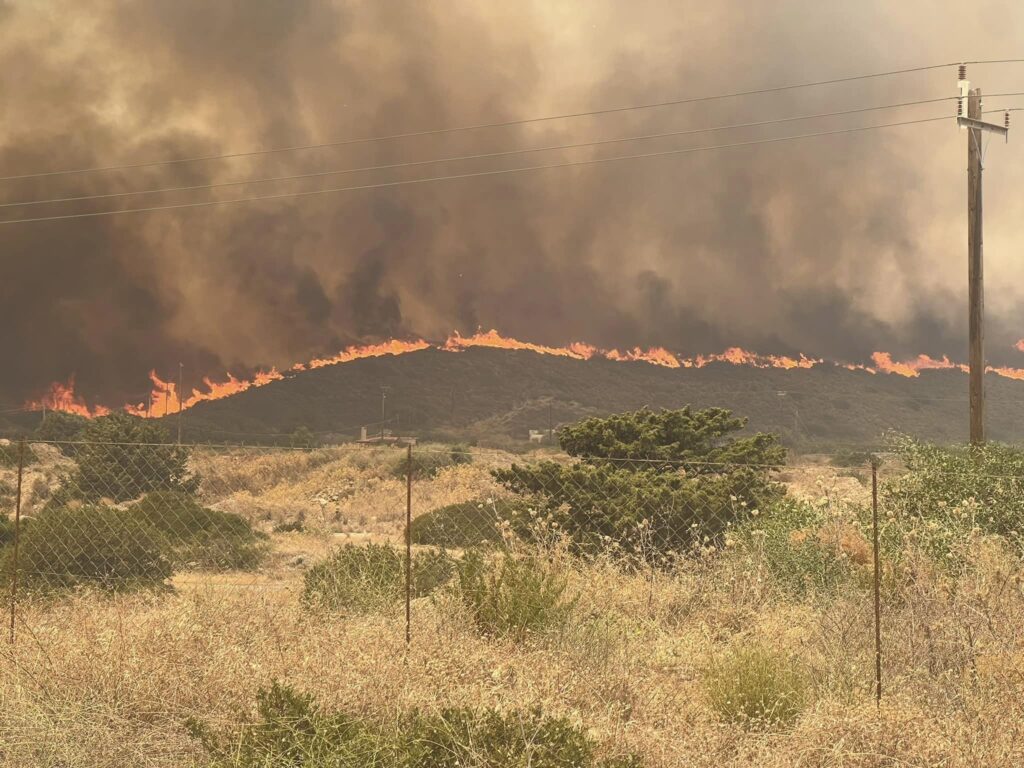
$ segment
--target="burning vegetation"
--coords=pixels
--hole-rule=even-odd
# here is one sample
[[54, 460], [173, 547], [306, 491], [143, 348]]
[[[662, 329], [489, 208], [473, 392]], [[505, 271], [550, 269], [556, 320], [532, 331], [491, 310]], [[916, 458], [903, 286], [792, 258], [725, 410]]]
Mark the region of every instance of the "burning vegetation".
[[[297, 363], [283, 373], [274, 368], [258, 371], [250, 378], [239, 378], [228, 372], [221, 382], [204, 376], [202, 388], [194, 388], [182, 398], [174, 382], [162, 379], [154, 370], [148, 374], [153, 386], [146, 402], [124, 404], [120, 409], [141, 417], [160, 417], [188, 409], [200, 402], [221, 399], [283, 379], [287, 375], [367, 358], [410, 353], [432, 348], [455, 353], [478, 347], [526, 351], [581, 360], [600, 358], [620, 362], [641, 362], [671, 368], [701, 368], [716, 362], [756, 368], [808, 369], [821, 365], [836, 365], [847, 369], [917, 378], [923, 370], [968, 370], [965, 364], [951, 361], [948, 356], [934, 358], [924, 354], [904, 361], [894, 360], [889, 352], [873, 352], [871, 365], [830, 361], [801, 354], [795, 357], [760, 354], [737, 347], [729, 347], [721, 353], [683, 357], [662, 347], [634, 348], [630, 350], [604, 349], [582, 342], [573, 342], [563, 347], [543, 345], [504, 336], [493, 329], [466, 336], [455, 332], [442, 343], [435, 344], [422, 339], [407, 341], [393, 339], [377, 344], [349, 346], [332, 357], [316, 358], [304, 363]], [[65, 382], [54, 382], [40, 398], [24, 403], [27, 410], [52, 410], [72, 413], [91, 418], [106, 415], [115, 409], [97, 404], [89, 405], [83, 396], [75, 392], [75, 379], [73, 375]], [[1024, 381], [1024, 368], [987, 366], [986, 371], [1007, 378]], [[1014, 347], [1024, 352], [1024, 340], [1020, 340]]]

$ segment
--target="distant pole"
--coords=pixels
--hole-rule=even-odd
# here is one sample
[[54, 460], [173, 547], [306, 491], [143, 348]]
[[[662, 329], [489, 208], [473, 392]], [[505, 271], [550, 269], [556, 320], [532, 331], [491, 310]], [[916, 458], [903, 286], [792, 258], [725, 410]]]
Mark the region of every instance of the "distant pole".
[[982, 133], [998, 133], [1008, 140], [1009, 112], [1005, 112], [1003, 125], [983, 122], [981, 88], [971, 89], [967, 76], [966, 64], [959, 67], [957, 124], [967, 132], [968, 220], [969, 337], [969, 403], [970, 441], [972, 445], [983, 445], [985, 441], [984, 340], [984, 315], [982, 174], [983, 170]]
[[[984, 304], [982, 206], [982, 184], [981, 129], [971, 128], [967, 130], [968, 138], [968, 229], [969, 329], [969, 391], [970, 413], [970, 442], [974, 445], [982, 445], [985, 441], [984, 413], [985, 409], [984, 374]], [[973, 89], [968, 97], [968, 118], [981, 120], [981, 89]]]
[[153, 403], [153, 399], [152, 388], [148, 395], [148, 401], [147, 416], [152, 419]]
[[179, 446], [182, 442], [183, 410], [183, 363], [179, 362], [178, 402], [177, 436], [177, 442]]
[[385, 436], [386, 410], [386, 399], [388, 390], [387, 386], [381, 385], [381, 415], [380, 438], [381, 443], [383, 444]]
[[23, 472], [25, 461], [25, 442], [23, 438], [19, 443], [15, 516], [12, 557], [11, 558], [11, 583], [9, 640], [12, 645], [15, 641], [15, 633], [17, 594], [18, 581], [20, 528], [23, 476]]
[[411, 608], [412, 580], [411, 565], [412, 561], [411, 544], [411, 524], [413, 468], [412, 447], [411, 441], [407, 447], [407, 464], [406, 468], [407, 482], [405, 539], [406, 550], [405, 555], [405, 597], [406, 619], [406, 631], [405, 638], [407, 651], [411, 642]]
[[552, 410], [552, 406], [550, 402], [549, 402], [547, 410], [548, 410], [549, 438], [549, 442], [553, 442], [553, 427]]
[[877, 479], [878, 459], [873, 456], [871, 462], [872, 484], [872, 519], [873, 541], [874, 581], [875, 667], [875, 688], [876, 706], [880, 706], [882, 691], [881, 675], [882, 671], [881, 662], [882, 655], [881, 648], [881, 607], [880, 589], [881, 573], [879, 535]]

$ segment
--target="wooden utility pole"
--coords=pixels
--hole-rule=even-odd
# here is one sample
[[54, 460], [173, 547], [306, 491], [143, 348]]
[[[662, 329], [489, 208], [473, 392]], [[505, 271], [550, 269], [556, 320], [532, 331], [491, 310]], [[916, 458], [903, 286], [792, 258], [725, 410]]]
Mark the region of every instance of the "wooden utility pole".
[[982, 122], [981, 88], [970, 89], [966, 76], [966, 66], [961, 65], [959, 72], [960, 97], [957, 121], [961, 128], [966, 128], [968, 148], [968, 252], [969, 306], [969, 401], [970, 441], [972, 445], [983, 445], [985, 441], [985, 401], [984, 380], [985, 368], [984, 345], [984, 314], [982, 176], [983, 167], [982, 132], [993, 132], [1008, 136], [1008, 112], [1003, 126]]
[[[984, 425], [985, 400], [984, 395], [984, 294], [982, 240], [982, 183], [981, 128], [969, 128], [967, 132], [968, 144], [968, 269], [969, 291], [969, 390], [970, 412], [970, 443], [979, 446], [985, 442]], [[970, 90], [968, 101], [968, 118], [981, 121], [981, 89]]]

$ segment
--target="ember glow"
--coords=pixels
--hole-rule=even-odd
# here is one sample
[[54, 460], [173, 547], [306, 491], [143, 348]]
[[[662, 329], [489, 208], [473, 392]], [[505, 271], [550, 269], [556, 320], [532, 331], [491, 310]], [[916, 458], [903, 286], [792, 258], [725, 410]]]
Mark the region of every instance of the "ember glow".
[[[794, 357], [760, 354], [737, 347], [729, 347], [720, 353], [687, 357], [679, 356], [662, 347], [634, 348], [630, 350], [604, 349], [582, 342], [574, 342], [564, 347], [542, 345], [503, 336], [494, 329], [465, 336], [453, 332], [442, 344], [433, 344], [425, 340], [389, 340], [383, 343], [348, 347], [333, 356], [295, 364], [284, 375], [275, 368], [258, 372], [250, 379], [240, 379], [229, 373], [220, 381], [204, 377], [202, 388], [193, 388], [183, 401], [179, 398], [176, 383], [161, 379], [154, 370], [149, 373], [153, 387], [147, 402], [121, 406], [125, 411], [142, 417], [160, 417], [188, 409], [200, 402], [225, 398], [253, 388], [261, 387], [299, 372], [375, 357], [404, 354], [432, 348], [446, 352], [457, 353], [476, 347], [525, 351], [580, 360], [605, 359], [618, 362], [641, 362], [669, 368], [702, 368], [715, 363], [766, 369], [807, 369], [826, 364], [871, 374], [885, 373], [916, 379], [925, 370], [968, 370], [966, 365], [953, 362], [946, 356], [935, 358], [923, 354], [909, 360], [897, 361], [887, 352], [873, 352], [871, 365], [827, 361], [802, 355]], [[52, 409], [92, 417], [106, 415], [111, 409], [98, 405], [90, 407], [74, 390], [74, 377], [64, 383], [56, 382], [38, 399], [24, 404], [27, 410]], [[987, 371], [1006, 378], [1024, 381], [1024, 369], [989, 366]], [[1014, 346], [1024, 352], [1024, 338]]]

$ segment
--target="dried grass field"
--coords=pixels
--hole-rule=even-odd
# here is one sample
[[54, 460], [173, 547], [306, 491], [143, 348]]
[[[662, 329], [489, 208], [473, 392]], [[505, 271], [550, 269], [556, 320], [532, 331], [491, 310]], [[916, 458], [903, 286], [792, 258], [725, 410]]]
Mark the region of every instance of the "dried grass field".
[[[25, 591], [18, 600], [16, 643], [0, 643], [0, 764], [13, 767], [60, 766], [208, 766], [213, 758], [186, 724], [199, 720], [228, 739], [253, 718], [258, 691], [276, 682], [313, 697], [324, 711], [337, 711], [387, 726], [410, 712], [438, 712], [450, 707], [523, 712], [535, 707], [579, 727], [602, 760], [634, 756], [643, 766], [1012, 766], [1024, 764], [1024, 600], [1018, 554], [1010, 542], [974, 528], [955, 544], [963, 558], [955, 568], [938, 563], [926, 534], [905, 537], [901, 557], [885, 559], [882, 586], [883, 699], [876, 709], [870, 548], [859, 520], [869, 496], [865, 474], [810, 460], [786, 469], [779, 478], [818, 515], [814, 522], [734, 540], [658, 568], [625, 568], [614, 556], [575, 557], [552, 534], [528, 554], [563, 581], [565, 612], [549, 628], [508, 634], [483, 632], [465, 603], [447, 588], [414, 598], [408, 648], [402, 600], [384, 601], [371, 610], [314, 611], [302, 595], [310, 570], [343, 545], [402, 542], [406, 485], [393, 469], [404, 453], [390, 449], [323, 448], [312, 451], [196, 451], [192, 459], [203, 483], [198, 498], [213, 509], [243, 516], [268, 535], [268, 556], [257, 570], [177, 570], [168, 589], [113, 592], [83, 587], [59, 594]], [[510, 464], [514, 457], [490, 452], [469, 463], [444, 466], [414, 485], [414, 514], [501, 494], [489, 469]], [[41, 445], [26, 477], [26, 517], [37, 514], [69, 460]], [[762, 722], [743, 718], [736, 703], [757, 698], [779, 705]], [[346, 765], [302, 760], [264, 765]]]

